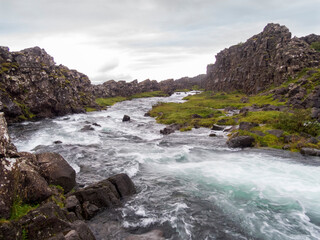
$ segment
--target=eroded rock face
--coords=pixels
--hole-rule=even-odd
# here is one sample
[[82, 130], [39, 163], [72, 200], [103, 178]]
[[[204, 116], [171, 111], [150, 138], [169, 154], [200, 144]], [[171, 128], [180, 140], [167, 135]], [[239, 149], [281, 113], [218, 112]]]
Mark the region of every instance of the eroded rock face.
[[303, 38], [292, 38], [288, 28], [277, 24], [268, 24], [262, 32], [252, 37], [245, 42], [231, 47], [222, 51], [216, 55], [216, 60], [215, 64], [208, 65], [207, 70], [207, 78], [205, 81], [206, 89], [218, 91], [229, 91], [240, 90], [249, 94], [253, 94], [265, 89], [273, 84], [275, 86], [279, 85], [288, 79], [289, 76], [293, 77], [304, 68], [309, 67], [314, 67], [319, 66], [320, 60], [320, 53], [311, 48], [310, 44], [315, 41], [319, 41], [319, 37], [315, 35]]
[[94, 100], [92, 86], [87, 76], [74, 70], [71, 70], [66, 67], [61, 65], [57, 66], [51, 56], [46, 53], [44, 49], [37, 47], [27, 49], [17, 52], [11, 52], [5, 47], [0, 47], [0, 99], [2, 111], [5, 112], [7, 120], [11, 122], [34, 118], [40, 118], [58, 116], [73, 113], [85, 112], [85, 106], [98, 107]]

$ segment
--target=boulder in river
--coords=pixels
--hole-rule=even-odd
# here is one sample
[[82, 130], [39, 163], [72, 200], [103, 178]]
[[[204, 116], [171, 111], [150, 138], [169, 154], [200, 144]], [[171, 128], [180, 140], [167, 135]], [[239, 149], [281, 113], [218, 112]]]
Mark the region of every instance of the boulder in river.
[[254, 145], [255, 139], [251, 136], [236, 136], [236, 137], [229, 139], [227, 142], [228, 147], [233, 148], [240, 148], [253, 147]]
[[217, 125], [214, 124], [211, 129], [212, 130], [219, 131], [223, 131], [224, 129], [224, 127]]
[[124, 115], [122, 121], [123, 122], [131, 121], [130, 120], [130, 116], [126, 115]]

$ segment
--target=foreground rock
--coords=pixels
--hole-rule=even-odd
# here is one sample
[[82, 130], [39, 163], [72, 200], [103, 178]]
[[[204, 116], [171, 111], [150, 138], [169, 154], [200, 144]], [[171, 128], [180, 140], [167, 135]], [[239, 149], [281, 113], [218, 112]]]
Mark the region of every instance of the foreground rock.
[[168, 126], [161, 130], [160, 131], [161, 134], [164, 135], [168, 135], [175, 132], [175, 131], [180, 129], [182, 126], [179, 124], [172, 124]]
[[228, 147], [233, 148], [242, 148], [253, 147], [254, 145], [255, 139], [251, 136], [237, 136], [228, 140], [227, 143]]
[[[69, 164], [64, 160], [62, 156], [56, 153], [43, 153], [35, 155], [30, 153], [22, 152], [17, 152], [15, 146], [11, 143], [7, 128], [6, 121], [2, 113], [0, 113], [0, 147], [1, 152], [0, 159], [0, 218], [3, 219], [0, 223], [0, 239], [12, 240], [21, 239], [27, 239], [40, 240], [44, 239], [59, 240], [65, 239], [66, 240], [76, 239], [85, 240], [94, 240], [95, 238], [92, 232], [83, 220], [91, 218], [100, 211], [104, 209], [121, 206], [124, 198], [130, 196], [136, 192], [134, 184], [126, 174], [119, 174], [82, 189], [76, 190], [66, 196], [63, 194], [72, 190], [76, 186], [75, 177], [75, 172]], [[18, 208], [23, 205], [30, 209], [35, 208], [21, 216], [18, 212], [12, 210]], [[11, 218], [15, 220], [4, 220]], [[14, 211], [16, 215], [11, 215]], [[14, 203], [17, 207], [13, 208]]]

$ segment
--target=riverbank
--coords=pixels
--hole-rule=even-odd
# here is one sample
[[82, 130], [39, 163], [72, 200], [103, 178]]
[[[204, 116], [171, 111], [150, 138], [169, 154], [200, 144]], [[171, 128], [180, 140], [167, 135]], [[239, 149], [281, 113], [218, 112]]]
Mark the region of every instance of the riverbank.
[[[317, 107], [316, 97], [319, 93], [320, 73], [320, 69], [306, 69], [300, 73], [298, 77], [294, 79], [290, 79], [279, 87], [274, 87], [255, 95], [248, 95], [238, 92], [231, 93], [207, 91], [200, 94], [185, 97], [186, 103], [157, 103], [148, 113], [150, 116], [155, 117], [158, 123], [167, 124], [176, 124], [181, 131], [191, 130], [193, 128], [204, 127], [219, 131], [219, 127], [215, 127], [212, 125], [229, 126], [233, 127], [229, 131], [229, 135], [230, 139], [242, 136], [249, 136], [255, 139], [250, 146], [259, 147], [268, 147], [296, 151], [302, 151], [306, 148], [320, 149], [320, 111]], [[235, 146], [241, 148], [241, 144]], [[220, 130], [225, 129], [222, 126]]]

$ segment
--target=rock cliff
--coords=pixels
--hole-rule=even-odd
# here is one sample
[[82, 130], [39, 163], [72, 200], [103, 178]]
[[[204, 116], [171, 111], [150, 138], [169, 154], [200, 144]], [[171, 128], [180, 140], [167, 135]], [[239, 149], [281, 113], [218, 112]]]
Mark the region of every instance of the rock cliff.
[[268, 24], [262, 32], [252, 37], [245, 42], [231, 47], [220, 52], [216, 56], [216, 60], [215, 64], [208, 65], [207, 70], [207, 77], [205, 80], [205, 86], [207, 90], [224, 91], [232, 91], [239, 90], [249, 94], [254, 94], [271, 86], [271, 85], [278, 86], [290, 77], [294, 77], [303, 69], [307, 67], [317, 67], [320, 63], [320, 53], [311, 47], [311, 43], [320, 41], [320, 36], [313, 34], [306, 37], [298, 38], [296, 37], [292, 38], [288, 28], [277, 24]]
[[0, 47], [0, 111], [5, 112], [6, 118], [10, 122], [35, 118], [40, 118], [58, 116], [73, 113], [85, 112], [85, 107], [93, 107], [98, 108], [94, 100], [93, 89], [90, 81], [87, 76], [74, 70], [71, 70], [66, 67], [61, 65], [57, 66], [51, 56], [47, 54], [45, 50], [38, 47], [31, 48], [16, 52], [10, 52], [7, 47]]

